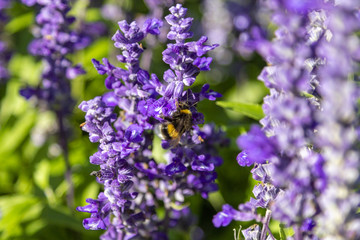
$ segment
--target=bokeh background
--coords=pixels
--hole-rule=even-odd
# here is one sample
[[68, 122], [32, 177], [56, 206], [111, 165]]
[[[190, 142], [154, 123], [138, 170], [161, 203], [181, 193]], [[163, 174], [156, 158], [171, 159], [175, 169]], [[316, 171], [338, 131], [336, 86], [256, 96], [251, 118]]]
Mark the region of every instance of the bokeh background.
[[[75, 188], [75, 206], [70, 210], [66, 204], [66, 193], [69, 187], [64, 179], [65, 165], [58, 139], [56, 117], [53, 113], [36, 106], [34, 100], [27, 101], [19, 95], [19, 90], [26, 85], [35, 85], [39, 82], [42, 69], [42, 62], [28, 53], [28, 45], [33, 38], [34, 18], [38, 9], [34, 7], [27, 7], [19, 1], [11, 1], [11, 7], [5, 10], [9, 17], [8, 22], [1, 27], [1, 38], [8, 43], [13, 52], [8, 66], [11, 78], [0, 86], [0, 239], [98, 239], [102, 232], [85, 230], [82, 225], [82, 220], [89, 215], [75, 211], [75, 207], [85, 205], [85, 198], [96, 198], [101, 186], [90, 173], [98, 168], [89, 163], [88, 157], [97, 150], [97, 144], [90, 143], [87, 133], [81, 131], [80, 125], [84, 120], [84, 114], [76, 107], [84, 100], [89, 100], [106, 92], [104, 77], [99, 75], [91, 63], [91, 58], [100, 59], [107, 57], [115, 63], [118, 52], [110, 38], [118, 28], [117, 22], [124, 19], [131, 21], [151, 14], [160, 16], [168, 14], [167, 6], [171, 5], [173, 1], [158, 1], [159, 5], [154, 10], [149, 3], [157, 1], [129, 0], [104, 1], [72, 0], [70, 14], [78, 18], [72, 27], [77, 28], [80, 22], [100, 22], [107, 31], [86, 48], [69, 57], [72, 61], [83, 65], [87, 73], [72, 80], [72, 97], [78, 101], [69, 120], [72, 134], [69, 140], [69, 157], [72, 168], [72, 178]], [[211, 88], [224, 95], [220, 101], [260, 104], [267, 91], [262, 82], [256, 80], [265, 63], [258, 55], [249, 53], [243, 54], [237, 45], [239, 32], [234, 25], [235, 15], [228, 9], [250, 5], [252, 1], [198, 0], [181, 1], [188, 10], [188, 16], [194, 18], [193, 30], [195, 40], [204, 35], [209, 36], [209, 44], [218, 43], [222, 45], [210, 56], [214, 58], [211, 71], [200, 74], [192, 88], [195, 92], [206, 82], [210, 84]], [[205, 100], [198, 105], [198, 110], [205, 115], [205, 123], [214, 123], [225, 131], [230, 141], [230, 145], [218, 150], [224, 161], [223, 165], [217, 169], [220, 190], [206, 199], [196, 196], [187, 199], [201, 229], [194, 227], [191, 232], [182, 232], [174, 230], [170, 233], [170, 239], [193, 239], [202, 235], [204, 239], [233, 239], [233, 228], [239, 229], [239, 225], [234, 223], [224, 228], [215, 229], [211, 220], [225, 202], [235, 207], [240, 203], [247, 201], [252, 195], [251, 191], [255, 183], [249, 175], [250, 168], [241, 168], [236, 161], [236, 156], [239, 152], [235, 142], [237, 137], [258, 121], [245, 113], [226, 108], [220, 104]], [[161, 76], [168, 67], [162, 60], [162, 52], [166, 47], [166, 41], [154, 43], [150, 42], [143, 43], [149, 54], [141, 64], [144, 69]], [[250, 227], [250, 223], [242, 223], [243, 228]], [[267, 13], [260, 13], [265, 19]], [[88, 31], [98, 31], [94, 28]]]

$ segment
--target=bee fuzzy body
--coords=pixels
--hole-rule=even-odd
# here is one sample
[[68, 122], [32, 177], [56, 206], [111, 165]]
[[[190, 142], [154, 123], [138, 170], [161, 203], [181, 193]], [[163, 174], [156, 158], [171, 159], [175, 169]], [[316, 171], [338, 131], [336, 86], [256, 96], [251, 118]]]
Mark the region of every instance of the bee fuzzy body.
[[161, 124], [160, 129], [160, 133], [162, 138], [170, 142], [170, 146], [174, 146], [178, 144], [182, 135], [186, 132], [192, 129], [193, 124], [192, 119], [192, 114], [187, 104], [183, 103], [181, 104], [177, 104], [177, 108], [175, 112], [170, 116], [172, 117], [164, 117], [165, 123]]

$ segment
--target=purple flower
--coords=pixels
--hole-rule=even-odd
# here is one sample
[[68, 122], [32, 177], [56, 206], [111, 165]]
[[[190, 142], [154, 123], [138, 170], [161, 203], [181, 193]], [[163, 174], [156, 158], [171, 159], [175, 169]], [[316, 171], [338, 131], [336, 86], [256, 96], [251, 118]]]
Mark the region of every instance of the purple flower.
[[303, 222], [303, 223], [301, 227], [302, 230], [306, 232], [311, 232], [316, 225], [315, 221], [313, 219], [309, 218], [307, 219]]
[[239, 137], [237, 141], [238, 146], [243, 149], [246, 149], [246, 152], [241, 153], [237, 158], [240, 165], [250, 166], [254, 163], [259, 163], [263, 164], [270, 160], [274, 155], [276, 149], [275, 145], [272, 140], [265, 135], [258, 126], [253, 126], [248, 134]]
[[180, 173], [186, 171], [187, 169], [183, 163], [182, 163], [178, 160], [173, 162], [167, 166], [166, 166], [165, 170], [166, 174], [171, 175], [169, 176], [176, 174], [176, 173]]
[[33, 55], [40, 56], [44, 61], [44, 69], [41, 77], [42, 79], [37, 87], [26, 87], [19, 92], [27, 99], [32, 97], [36, 98], [48, 108], [61, 115], [68, 115], [72, 110], [74, 101], [70, 95], [70, 84], [69, 80], [74, 78], [81, 74], [85, 73], [80, 65], [74, 65], [66, 58], [66, 54], [72, 53], [77, 49], [75, 45], [79, 38], [77, 32], [70, 30], [69, 25], [74, 22], [74, 18], [66, 15], [70, 9], [66, 0], [53, 2], [41, 1], [23, 1], [26, 5], [31, 6], [37, 3], [40, 7], [40, 11], [36, 17], [36, 21], [38, 25], [39, 35], [29, 46], [29, 50]]
[[114, 41], [119, 45], [117, 46], [121, 46], [121, 44], [128, 44], [135, 43], [140, 41], [144, 38], [144, 34], [136, 24], [137, 23], [133, 22], [129, 25], [125, 20], [122, 21], [118, 22], [119, 27], [122, 32], [121, 33], [118, 29], [117, 31], [114, 35], [112, 39]]
[[260, 239], [261, 230], [259, 226], [260, 225], [254, 225], [250, 226], [250, 227], [246, 229], [241, 231], [245, 239], [246, 240], [255, 240]]
[[[217, 156], [216, 145], [225, 143], [224, 134], [213, 126], [205, 126], [204, 131], [196, 125], [203, 123], [204, 116], [196, 110], [196, 103], [205, 98], [213, 100], [221, 95], [210, 90], [208, 85], [204, 86], [202, 92], [194, 93], [189, 89], [184, 92], [184, 85], [191, 86], [201, 70], [196, 66], [206, 69], [212, 60], [204, 57], [203, 62], [201, 56], [216, 46], [204, 46], [205, 38], [195, 44], [183, 42], [169, 45], [163, 60], [172, 68], [164, 73], [164, 81], [140, 67], [140, 57], [144, 50], [139, 42], [149, 34], [159, 35], [162, 20], [151, 18], [145, 21], [141, 29], [135, 21], [129, 24], [125, 21], [119, 21], [119, 29], [112, 38], [115, 47], [120, 49], [121, 54], [117, 55], [117, 60], [125, 64], [125, 68], [119, 68], [104, 58], [101, 63], [94, 59], [92, 61], [99, 74], [105, 76], [105, 86], [110, 90], [102, 96], [81, 103], [79, 107], [85, 113], [86, 122], [82, 130], [89, 132], [90, 142], [99, 142], [98, 151], [90, 157], [90, 163], [99, 165], [100, 170], [93, 172], [99, 183], [104, 184], [104, 189], [96, 203], [100, 202], [110, 207], [103, 210], [101, 204], [77, 210], [86, 212], [91, 208], [91, 218], [83, 222], [86, 229], [100, 229], [105, 225], [106, 231], [101, 238], [108, 239], [152, 238], [167, 239], [167, 230], [162, 226], [175, 227], [187, 223], [183, 226], [190, 227], [192, 221], [187, 221], [190, 217], [190, 212], [182, 207], [186, 197], [199, 192], [205, 199], [210, 192], [217, 191], [215, 167], [221, 165], [222, 159]], [[176, 124], [175, 114], [188, 114], [190, 124], [174, 144], [170, 141], [163, 141], [162, 145], [169, 148], [165, 163], [156, 162], [152, 153], [154, 133], [157, 126], [163, 126], [169, 122]], [[171, 31], [175, 32], [186, 25], [180, 34], [186, 34], [191, 23], [183, 19], [186, 10], [178, 5], [170, 17], [175, 25]], [[157, 216], [155, 209], [158, 205], [163, 205], [168, 217], [163, 219]], [[120, 113], [114, 113], [116, 108], [120, 108]]]
[[176, 87], [170, 87], [175, 90], [169, 92], [174, 92], [175, 97], [179, 98], [183, 88], [183, 84], [191, 87], [200, 71], [206, 71], [211, 70], [209, 66], [213, 58], [208, 57], [200, 58], [209, 51], [219, 46], [216, 44], [210, 46], [203, 44], [207, 41], [207, 37], [203, 36], [196, 42], [189, 42], [185, 43], [185, 39], [191, 38], [192, 34], [189, 30], [192, 23], [192, 18], [184, 18], [187, 10], [183, 8], [181, 4], [177, 4], [175, 7], [171, 7], [170, 10], [171, 14], [165, 17], [166, 21], [171, 25], [171, 29], [168, 35], [168, 40], [175, 40], [176, 44], [168, 44], [167, 49], [163, 53], [163, 61], [171, 66], [169, 67], [173, 70], [166, 72], [164, 79], [171, 85], [175, 84], [171, 82], [175, 82]]
[[153, 18], [154, 19], [147, 19], [144, 24], [144, 31], [147, 33], [155, 35], [159, 35], [160, 34], [160, 30], [159, 29], [163, 26], [163, 22], [157, 19]]
[[212, 220], [215, 227], [226, 226], [230, 224], [230, 223], [233, 219], [233, 215], [235, 215], [235, 211], [230, 205], [226, 204], [222, 206], [222, 211], [216, 214], [213, 218], [213, 220]]
[[[312, 239], [333, 238], [358, 239], [360, 235], [358, 218], [355, 214], [360, 202], [360, 197], [356, 187], [359, 175], [358, 138], [357, 131], [359, 122], [356, 117], [358, 110], [359, 88], [349, 76], [356, 74], [358, 62], [358, 48], [349, 46], [350, 38], [359, 43], [356, 33], [360, 28], [358, 17], [358, 9], [353, 5], [344, 2], [335, 5], [319, 1], [311, 2], [281, 1], [273, 0], [268, 6], [273, 12], [273, 20], [279, 27], [272, 42], [262, 39], [262, 46], [255, 48], [271, 66], [265, 67], [259, 77], [270, 90], [270, 95], [264, 98], [263, 110], [266, 115], [261, 121], [263, 128], [253, 127], [247, 134], [240, 137], [237, 142], [243, 151], [238, 155], [237, 160], [241, 166], [255, 165], [252, 171], [254, 179], [263, 182], [254, 188], [254, 199], [242, 206], [253, 208], [267, 208], [266, 216], [255, 219], [267, 225], [271, 217], [295, 229], [295, 236]], [[257, 227], [244, 232], [245, 238], [253, 239], [265, 239], [267, 230], [262, 231]]]
[[37, 3], [37, 0], [22, 0], [22, 4], [23, 3], [28, 6], [32, 6]]
[[0, 41], [0, 79], [0, 83], [4, 83], [8, 80], [10, 76], [9, 72], [7, 68], [8, 61], [9, 61], [11, 57], [11, 53], [5, 42]]
[[79, 211], [91, 213], [91, 217], [83, 220], [83, 224], [85, 229], [96, 230], [105, 229], [108, 224], [109, 219], [109, 215], [110, 205], [105, 196], [103, 193], [100, 193], [97, 200], [89, 199], [85, 201], [90, 204], [83, 207], [77, 207], [78, 212]]
[[101, 22], [84, 22], [82, 20], [76, 30], [77, 35], [78, 39], [77, 40], [74, 44], [74, 48], [78, 50], [84, 48], [88, 46], [98, 38], [107, 34], [107, 29], [105, 24]]
[[261, 206], [257, 206], [253, 203], [257, 201], [255, 199], [251, 199], [248, 203], [239, 205], [237, 210], [231, 207], [231, 206], [227, 204], [223, 205], [223, 209], [213, 217], [213, 223], [215, 227], [227, 226], [232, 220], [241, 221], [250, 221], [255, 219], [259, 221], [260, 217], [256, 212], [256, 208]]
[[141, 137], [143, 130], [143, 128], [136, 124], [132, 124], [126, 129], [125, 133], [125, 137], [128, 141], [138, 143], [136, 142], [140, 142], [144, 139]]
[[[0, 42], [0, 84], [2, 84], [6, 82], [10, 77], [9, 71], [8, 71], [7, 67], [8, 63], [10, 60], [11, 56], [11, 52], [7, 42], [1, 40]], [[0, 32], [2, 33], [5, 32], [3, 28], [3, 27], [9, 19], [9, 18], [6, 14], [6, 9], [10, 7], [10, 3], [12, 3], [8, 0], [1, 0], [0, 3]], [[0, 39], [2, 39], [2, 35], [1, 33]]]
[[239, 165], [244, 167], [246, 166], [250, 166], [255, 163], [250, 161], [249, 160], [249, 159], [246, 152], [244, 151], [243, 151], [239, 153], [236, 159]]
[[199, 58], [195, 59], [194, 64], [196, 66], [202, 71], [209, 71], [210, 69], [210, 67], [209, 66], [212, 60], [212, 58], [208, 57], [209, 58], [203, 57], [205, 58]]

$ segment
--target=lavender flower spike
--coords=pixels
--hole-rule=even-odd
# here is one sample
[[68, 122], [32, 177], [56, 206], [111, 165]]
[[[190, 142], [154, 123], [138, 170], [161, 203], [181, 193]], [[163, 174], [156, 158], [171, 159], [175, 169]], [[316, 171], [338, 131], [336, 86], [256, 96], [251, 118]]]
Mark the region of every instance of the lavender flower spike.
[[55, 113], [57, 118], [58, 124], [59, 143], [62, 149], [66, 166], [66, 171], [65, 176], [69, 189], [67, 197], [67, 201], [69, 208], [73, 208], [73, 186], [71, 178], [71, 168], [68, 156], [68, 148], [67, 143], [69, 134], [66, 125], [67, 118], [73, 111], [74, 101], [71, 95], [71, 87], [70, 80], [86, 72], [80, 65], [75, 65], [68, 59], [66, 55], [75, 52], [80, 46], [81, 37], [74, 31], [68, 28], [76, 19], [67, 15], [70, 9], [68, 0], [57, 1], [23, 0], [24, 5], [31, 6], [37, 4], [40, 10], [36, 17], [37, 29], [38, 34], [37, 38], [32, 41], [28, 47], [29, 52], [35, 56], [39, 56], [43, 62], [43, 68], [41, 80], [37, 86], [28, 86], [20, 90], [20, 94], [26, 99], [35, 98], [38, 104]]
[[[159, 34], [162, 21], [155, 19], [147, 19], [141, 27], [135, 22], [119, 21], [119, 29], [112, 38], [115, 47], [121, 49], [121, 54], [117, 56], [118, 61], [125, 63], [125, 69], [117, 67], [104, 58], [101, 63], [93, 58], [93, 63], [99, 74], [106, 75], [105, 84], [109, 91], [102, 96], [81, 103], [79, 108], [86, 113], [83, 130], [89, 132], [90, 141], [99, 143], [98, 151], [90, 157], [90, 162], [100, 166], [99, 170], [92, 173], [105, 188], [96, 199], [86, 199], [88, 205], [76, 208], [80, 211], [91, 213], [91, 216], [83, 221], [84, 228], [93, 230], [107, 229], [100, 239], [125, 239], [136, 238], [147, 239], [168, 239], [167, 234], [169, 229], [181, 225], [187, 228], [194, 223], [184, 198], [198, 192], [205, 198], [211, 191], [217, 191], [215, 167], [222, 163], [222, 159], [216, 155], [215, 145], [227, 143], [222, 132], [207, 124], [201, 129], [196, 125], [203, 122], [203, 114], [196, 112], [196, 103], [206, 98], [213, 100], [220, 95], [210, 90], [206, 84], [200, 93], [194, 93], [190, 90], [184, 91], [180, 85], [187, 74], [195, 78], [199, 71], [197, 64], [206, 70], [210, 60], [206, 58], [203, 62], [196, 63], [195, 60], [214, 47], [203, 45], [206, 39], [202, 38], [198, 42], [176, 43], [181, 51], [166, 57], [171, 62], [170, 57], [181, 58], [186, 56], [187, 61], [172, 64], [176, 72], [169, 70], [164, 73], [164, 83], [154, 74], [150, 74], [139, 66], [140, 57], [144, 50], [141, 43], [148, 34]], [[190, 126], [188, 131], [180, 136], [177, 146], [170, 146], [168, 141], [161, 142], [164, 147], [171, 148], [166, 155], [167, 163], [157, 162], [152, 153], [155, 126], [165, 123], [165, 119], [171, 119], [178, 110], [180, 104], [189, 105], [188, 114]], [[186, 10], [179, 5], [171, 11], [175, 14], [180, 14], [174, 23], [183, 21]], [[159, 217], [155, 211], [160, 207], [165, 211], [165, 218]], [[168, 53], [175, 49], [173, 44], [168, 44]], [[115, 113], [115, 107], [120, 107], [120, 113]], [[186, 32], [190, 25], [185, 28], [182, 33]]]
[[189, 31], [193, 18], [184, 18], [187, 10], [183, 8], [181, 4], [177, 4], [175, 7], [171, 7], [170, 10], [171, 14], [165, 17], [166, 21], [171, 25], [171, 29], [167, 37], [170, 40], [175, 40], [176, 44], [168, 44], [167, 48], [163, 53], [163, 61], [170, 65], [171, 70], [166, 71], [164, 75], [164, 80], [169, 83], [166, 93], [169, 96], [174, 93], [174, 98], [179, 98], [184, 86], [191, 86], [195, 80], [200, 71], [206, 71], [210, 70], [209, 66], [212, 60], [211, 58], [202, 57], [204, 54], [218, 46], [217, 44], [209, 46], [203, 44], [207, 41], [207, 37], [203, 36], [196, 42], [191, 42], [185, 43], [185, 39], [191, 38], [193, 34]]
[[0, 33], [1, 31], [0, 38], [0, 84], [6, 83], [10, 76], [7, 67], [7, 65], [10, 60], [11, 56], [11, 52], [9, 46], [8, 47], [9, 43], [5, 40], [4, 32], [5, 34], [4, 27], [4, 26], [9, 19], [9, 18], [6, 13], [6, 9], [10, 7], [10, 0], [0, 0]]
[[[311, 2], [285, 1], [271, 1], [268, 6], [273, 12], [273, 20], [279, 27], [275, 33], [276, 38], [271, 42], [263, 41], [263, 46], [257, 51], [268, 61], [270, 66], [265, 67], [259, 77], [270, 90], [270, 95], [264, 98], [263, 110], [266, 115], [261, 121], [262, 129], [254, 126], [248, 134], [240, 137], [238, 141], [239, 146], [243, 151], [238, 157], [239, 165], [248, 166], [254, 164], [253, 178], [260, 181], [272, 192], [271, 205], [262, 199], [256, 203], [271, 213], [271, 217], [295, 229], [294, 239], [360, 239], [360, 219], [356, 213], [360, 203], [360, 196], [358, 186], [360, 164], [358, 131], [359, 127], [358, 114], [359, 85], [354, 80], [359, 66], [359, 37], [356, 33], [360, 30], [359, 11], [359, 4], [352, 4], [348, 1], [335, 3], [318, 1]], [[264, 240], [268, 231], [264, 225], [259, 239]], [[254, 195], [260, 192], [255, 186]], [[234, 220], [237, 214], [230, 214]], [[252, 199], [247, 204], [255, 203]], [[259, 231], [255, 231], [257, 239]]]
[[84, 74], [84, 70], [78, 65], [73, 65], [70, 60], [66, 58], [66, 55], [72, 53], [76, 50], [76, 44], [80, 39], [76, 32], [70, 30], [68, 26], [73, 23], [75, 19], [66, 15], [70, 9], [67, 1], [48, 2], [40, 1], [23, 1], [26, 5], [31, 6], [37, 3], [41, 7], [40, 11], [36, 18], [40, 34], [40, 37], [32, 41], [29, 46], [30, 53], [36, 56], [40, 56], [44, 61], [45, 67], [42, 74], [42, 80], [38, 86], [34, 87], [27, 87], [21, 90], [19, 93], [27, 99], [34, 97], [45, 104], [48, 109], [58, 112], [62, 115], [66, 115], [71, 113], [74, 101], [70, 95], [70, 84], [69, 80], [81, 74]]

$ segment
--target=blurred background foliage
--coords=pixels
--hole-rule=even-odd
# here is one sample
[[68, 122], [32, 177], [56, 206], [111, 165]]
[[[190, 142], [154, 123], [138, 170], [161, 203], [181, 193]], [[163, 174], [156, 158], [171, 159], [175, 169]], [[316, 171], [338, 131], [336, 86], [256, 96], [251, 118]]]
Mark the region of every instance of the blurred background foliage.
[[[11, 19], [4, 28], [4, 34], [14, 51], [9, 66], [11, 78], [6, 84], [0, 85], [0, 157], [1, 161], [0, 174], [0, 239], [99, 239], [101, 231], [88, 231], [83, 228], [81, 221], [89, 215], [75, 211], [76, 206], [85, 205], [85, 198], [96, 198], [101, 187], [90, 173], [98, 168], [89, 163], [88, 157], [96, 151], [97, 145], [90, 143], [87, 134], [82, 132], [79, 126], [84, 120], [84, 113], [75, 107], [70, 120], [72, 132], [69, 143], [69, 156], [72, 168], [72, 177], [75, 187], [75, 206], [70, 210], [66, 205], [66, 194], [68, 187], [64, 179], [65, 165], [57, 138], [56, 120], [53, 113], [34, 107], [34, 102], [28, 102], [19, 95], [19, 89], [27, 84], [34, 85], [39, 82], [42, 66], [40, 60], [28, 54], [27, 47], [33, 37], [31, 33], [37, 9], [24, 6], [20, 1], [14, 1], [7, 12]], [[233, 239], [233, 229], [240, 227], [234, 223], [226, 228], [214, 228], [211, 219], [226, 201], [235, 207], [240, 203], [248, 200], [252, 195], [251, 191], [255, 183], [249, 175], [249, 168], [240, 168], [235, 159], [239, 151], [235, 142], [237, 137], [260, 119], [262, 113], [259, 107], [268, 90], [256, 79], [265, 63], [256, 55], [246, 60], [235, 54], [231, 62], [226, 65], [219, 64], [214, 60], [211, 71], [199, 75], [197, 82], [192, 88], [198, 91], [201, 84], [208, 82], [214, 90], [224, 94], [219, 103], [204, 100], [198, 107], [199, 111], [205, 114], [205, 123], [213, 122], [224, 129], [231, 140], [230, 146], [219, 150], [219, 154], [224, 158], [224, 164], [217, 169], [220, 191], [213, 194], [206, 200], [197, 195], [188, 199], [193, 212], [198, 218], [198, 224], [204, 232], [204, 239]], [[78, 0], [72, 2], [71, 15], [86, 21], [100, 21], [106, 24], [109, 34], [99, 38], [88, 47], [71, 56], [72, 61], [83, 65], [87, 74], [72, 80], [72, 94], [78, 105], [81, 101], [91, 99], [105, 92], [104, 77], [98, 74], [91, 62], [91, 58], [100, 59], [107, 56], [114, 64], [119, 50], [114, 48], [111, 39], [118, 27], [116, 22], [104, 18], [101, 10], [103, 5], [111, 3], [118, 6], [123, 13], [118, 20], [126, 18], [128, 22], [139, 16], [148, 14], [149, 10], [142, 0], [100, 1]], [[194, 39], [205, 34], [200, 23], [203, 5], [201, 0], [186, 0], [183, 5], [189, 9], [188, 15], [195, 19], [193, 27]], [[154, 46], [151, 63], [141, 63], [149, 65], [150, 72], [160, 77], [168, 66], [162, 62], [162, 52], [167, 45], [163, 44]], [[191, 235], [199, 233], [183, 233], [173, 230], [170, 239], [191, 239]], [[244, 223], [244, 229], [252, 223]]]

